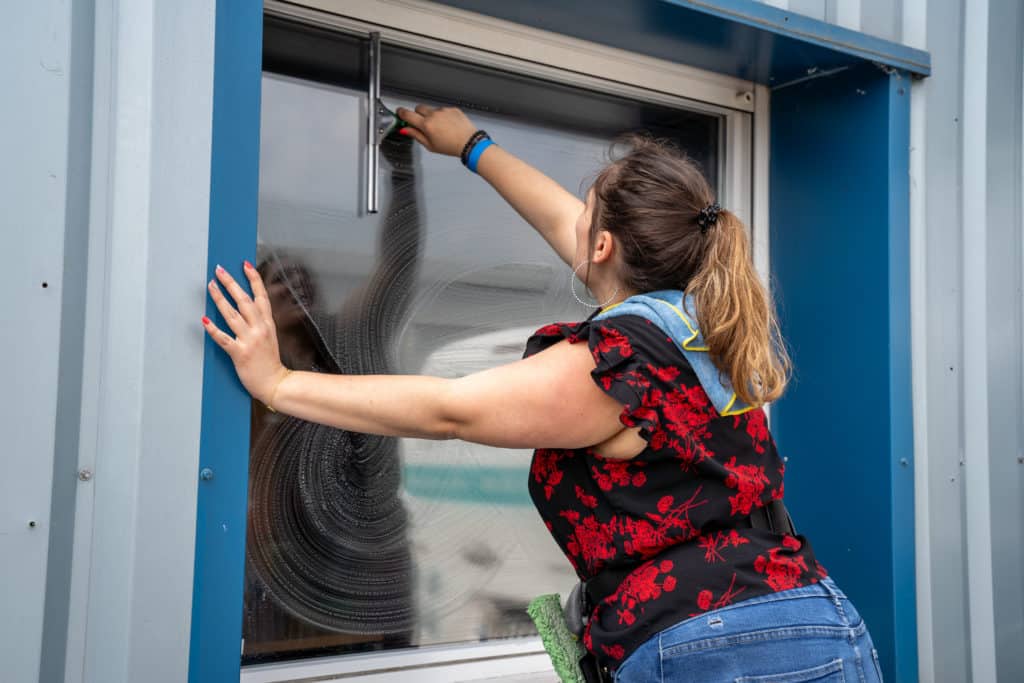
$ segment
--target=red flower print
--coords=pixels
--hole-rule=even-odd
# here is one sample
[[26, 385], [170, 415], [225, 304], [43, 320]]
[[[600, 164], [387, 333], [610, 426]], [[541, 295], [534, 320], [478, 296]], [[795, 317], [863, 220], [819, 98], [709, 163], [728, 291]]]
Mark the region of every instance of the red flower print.
[[604, 653], [613, 659], [620, 660], [624, 657], [625, 651], [622, 645], [616, 644], [611, 646], [605, 645], [601, 646]]
[[[566, 544], [567, 549], [574, 555], [579, 556], [585, 563], [588, 569], [595, 572], [599, 570], [607, 560], [613, 558], [616, 553], [614, 541], [614, 529], [618, 524], [614, 517], [606, 524], [602, 524], [595, 517], [589, 516], [574, 524], [573, 531]], [[579, 519], [579, 514], [574, 515]]]
[[[729, 587], [717, 600], [714, 599], [713, 592], [707, 589], [701, 590], [698, 594], [696, 601], [697, 606], [704, 611], [711, 609], [719, 609], [732, 603], [736, 597], [746, 590], [745, 586], [738, 589], [735, 587], [737, 575], [734, 572]], [[695, 616], [700, 613], [693, 613], [688, 616]]]
[[538, 449], [535, 453], [531, 463], [531, 475], [536, 483], [542, 483], [546, 499], [551, 500], [554, 489], [563, 479], [564, 473], [559, 465], [559, 461], [565, 457], [574, 455], [572, 451], [545, 449]]
[[693, 468], [693, 466], [712, 456], [706, 449], [698, 444], [691, 438], [680, 439], [674, 438], [669, 441], [669, 446], [675, 453], [675, 457], [681, 462], [680, 467], [683, 472], [690, 472]]
[[764, 471], [764, 466], [748, 465], [736, 465], [736, 457], [732, 457], [724, 466], [729, 473], [724, 482], [727, 487], [738, 490], [738, 494], [729, 498], [732, 508], [731, 515], [749, 515], [753, 507], [763, 507], [761, 496], [766, 486], [770, 483]]
[[664, 382], [672, 382], [680, 375], [680, 369], [675, 366], [670, 366], [658, 368], [651, 364], [648, 364], [647, 367], [650, 374], [657, 379]]
[[689, 436], [700, 439], [707, 439], [710, 435], [708, 431], [708, 424], [717, 415], [709, 402], [703, 389], [699, 386], [685, 387], [671, 391], [665, 394], [662, 409], [665, 420], [665, 424], [668, 429], [681, 436]]
[[601, 326], [596, 329], [600, 338], [593, 351], [596, 361], [600, 354], [606, 354], [615, 349], [622, 358], [627, 358], [633, 355], [633, 350], [627, 337], [621, 332], [614, 328]]
[[564, 517], [569, 523], [574, 525], [579, 523], [580, 517], [580, 512], [573, 510], [563, 510], [559, 512], [559, 516]]
[[656, 527], [646, 520], [635, 520], [628, 517], [620, 530], [624, 538], [623, 547], [627, 554], [638, 555], [646, 558], [657, 554], [668, 544], [669, 538], [665, 528]]
[[587, 507], [592, 509], [597, 507], [598, 503], [596, 497], [585, 493], [585, 492], [579, 485], [575, 485], [575, 493], [578, 499]]
[[619, 617], [619, 624], [632, 624], [644, 612], [643, 603], [658, 599], [664, 592], [672, 592], [676, 587], [677, 583], [675, 579], [667, 574], [675, 566], [671, 560], [663, 560], [656, 565], [652, 562], [642, 565], [626, 577], [614, 594], [604, 600], [609, 603], [617, 603], [617, 613]]
[[698, 487], [690, 498], [675, 507], [675, 498], [670, 495], [664, 496], [657, 502], [657, 508], [660, 514], [647, 513], [648, 517], [656, 522], [658, 531], [667, 534], [674, 529], [680, 531], [672, 536], [681, 536], [685, 539], [695, 537], [699, 533], [689, 518], [690, 511], [708, 503], [708, 499], [697, 501], [703, 487]]
[[552, 323], [539, 328], [534, 334], [534, 336], [562, 336], [562, 329], [570, 325], [566, 323]]
[[757, 572], [768, 575], [765, 581], [774, 591], [786, 590], [804, 585], [800, 579], [804, 572], [808, 571], [804, 557], [799, 555], [793, 556], [783, 554], [783, 547], [770, 549], [768, 556], [760, 555], [755, 559], [754, 567]]
[[644, 461], [612, 459], [604, 459], [591, 468], [593, 478], [602, 491], [611, 491], [615, 486], [624, 487], [628, 486], [639, 487], [646, 483], [646, 475], [639, 471], [631, 471], [645, 466]]
[[751, 437], [754, 448], [757, 453], [761, 454], [765, 452], [764, 443], [769, 439], [769, 434], [766, 422], [766, 417], [762, 408], [747, 412], [744, 416], [737, 417], [746, 417], [746, 432]]
[[719, 531], [709, 534], [700, 536], [698, 540], [698, 544], [705, 552], [705, 562], [712, 563], [718, 561], [724, 562], [725, 559], [721, 552], [730, 546], [735, 547], [749, 543], [749, 540], [740, 535], [735, 529], [728, 532], [724, 531]]

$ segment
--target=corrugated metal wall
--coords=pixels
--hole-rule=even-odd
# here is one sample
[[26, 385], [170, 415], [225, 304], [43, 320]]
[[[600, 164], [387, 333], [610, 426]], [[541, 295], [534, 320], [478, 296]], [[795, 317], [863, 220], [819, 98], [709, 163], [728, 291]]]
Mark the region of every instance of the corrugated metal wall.
[[1018, 0], [764, 0], [768, 4], [931, 52], [934, 76], [914, 86], [912, 154], [914, 388], [915, 414], [920, 680], [962, 683], [1014, 682], [1024, 680], [1024, 490], [1024, 382], [1022, 378], [1022, 266], [1024, 262], [1022, 231], [1022, 178], [1024, 62], [1024, 4]]

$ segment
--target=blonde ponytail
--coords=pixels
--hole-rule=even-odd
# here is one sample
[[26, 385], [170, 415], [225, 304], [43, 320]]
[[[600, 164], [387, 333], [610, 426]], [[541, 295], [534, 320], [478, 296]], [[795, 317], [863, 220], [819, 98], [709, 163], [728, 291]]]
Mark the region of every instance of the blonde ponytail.
[[759, 406], [781, 397], [789, 378], [791, 362], [783, 344], [772, 301], [753, 266], [747, 234], [743, 223], [731, 212], [722, 209], [716, 222], [706, 232], [706, 250], [701, 263], [685, 290], [695, 298], [699, 325], [713, 362], [731, 381], [738, 398], [748, 405]]

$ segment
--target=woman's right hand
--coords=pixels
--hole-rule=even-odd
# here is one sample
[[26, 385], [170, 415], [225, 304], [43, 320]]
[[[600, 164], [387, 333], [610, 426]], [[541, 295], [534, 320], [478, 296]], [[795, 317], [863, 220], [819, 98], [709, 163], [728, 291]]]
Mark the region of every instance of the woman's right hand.
[[460, 156], [465, 145], [477, 129], [467, 116], [460, 109], [453, 107], [436, 108], [423, 104], [418, 104], [413, 111], [400, 106], [396, 111], [399, 117], [411, 125], [399, 132], [414, 138], [430, 151], [451, 156]]

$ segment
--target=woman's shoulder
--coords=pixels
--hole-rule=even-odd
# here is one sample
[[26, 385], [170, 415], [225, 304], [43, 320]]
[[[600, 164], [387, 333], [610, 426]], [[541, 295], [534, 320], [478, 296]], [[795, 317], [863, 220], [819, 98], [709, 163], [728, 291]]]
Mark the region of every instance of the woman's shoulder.
[[617, 365], [625, 361], [636, 364], [672, 365], [689, 368], [689, 364], [674, 340], [656, 324], [641, 316], [630, 313], [597, 319], [593, 316], [581, 322], [556, 322], [545, 325], [536, 330], [527, 341], [524, 357], [537, 353], [564, 339], [572, 343], [587, 342], [599, 366]]

